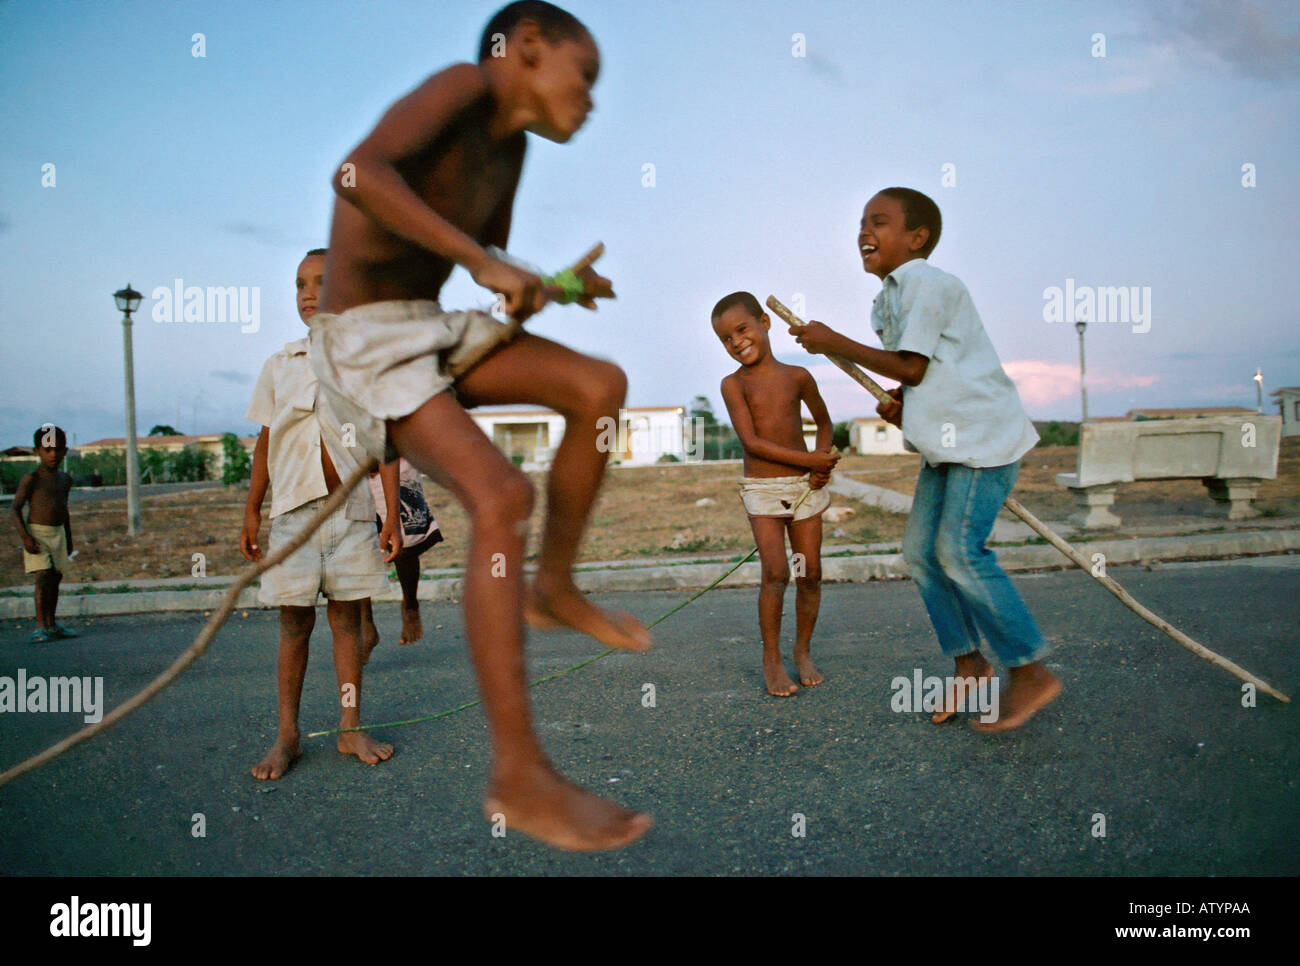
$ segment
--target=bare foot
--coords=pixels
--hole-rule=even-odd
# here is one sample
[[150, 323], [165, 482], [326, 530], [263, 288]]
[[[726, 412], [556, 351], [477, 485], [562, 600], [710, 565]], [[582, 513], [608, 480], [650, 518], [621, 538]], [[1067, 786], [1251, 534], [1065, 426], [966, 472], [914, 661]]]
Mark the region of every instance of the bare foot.
[[778, 697], [788, 697], [798, 692], [799, 688], [788, 675], [782, 659], [779, 654], [770, 660], [765, 654], [763, 662], [763, 673], [768, 693]]
[[999, 717], [991, 722], [973, 721], [972, 728], [984, 733], [1001, 732], [1019, 727], [1058, 696], [1062, 689], [1062, 682], [1039, 661], [1032, 664], [1010, 670], [1010, 685], [1000, 702]]
[[370, 764], [374, 764], [390, 759], [394, 752], [393, 746], [373, 740], [365, 731], [353, 731], [340, 734], [337, 744], [338, 751], [343, 754], [354, 754], [362, 761]]
[[380, 637], [372, 617], [361, 620], [361, 655], [363, 664], [368, 663], [372, 652], [379, 642]]
[[635, 617], [623, 611], [606, 611], [597, 607], [571, 583], [566, 588], [542, 590], [536, 583], [531, 587], [525, 605], [525, 618], [531, 627], [545, 629], [565, 626], [589, 635], [608, 647], [640, 652], [648, 651], [653, 643], [650, 633]]
[[404, 645], [411, 644], [421, 639], [423, 635], [423, 629], [421, 617], [418, 605], [410, 610], [403, 606], [402, 612], [403, 624], [399, 644]]
[[[978, 680], [991, 679], [995, 676], [995, 670], [979, 651], [960, 656], [955, 659], [954, 676], [961, 679], [975, 678], [978, 685]], [[936, 725], [945, 723], [956, 715], [956, 693], [945, 694], [945, 709], [931, 713], [931, 722]], [[967, 694], [967, 707], [969, 708], [971, 695]], [[951, 705], [946, 699], [953, 698]]]
[[619, 848], [640, 838], [650, 827], [653, 820], [649, 815], [632, 812], [566, 781], [548, 767], [540, 765], [515, 776], [493, 778], [484, 799], [484, 815], [494, 822], [499, 815], [504, 817], [506, 832], [518, 831], [561, 849], [587, 852]]
[[252, 776], [259, 780], [279, 780], [302, 754], [298, 736], [289, 739], [277, 738], [276, 742], [260, 762], [251, 769]]
[[812, 660], [809, 649], [796, 646], [793, 656], [799, 676], [800, 684], [809, 687], [818, 685], [824, 681], [824, 676], [816, 667]]

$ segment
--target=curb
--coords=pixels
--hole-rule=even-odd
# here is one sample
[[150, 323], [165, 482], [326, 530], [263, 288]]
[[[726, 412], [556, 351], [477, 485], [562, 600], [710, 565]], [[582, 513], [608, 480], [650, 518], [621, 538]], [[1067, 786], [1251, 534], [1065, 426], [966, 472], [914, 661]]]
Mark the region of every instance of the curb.
[[[1274, 530], [1117, 540], [1097, 540], [1072, 544], [1086, 557], [1103, 553], [1107, 567], [1124, 564], [1278, 554], [1300, 551], [1300, 530]], [[60, 597], [59, 614], [63, 617], [91, 617], [134, 613], [214, 610], [219, 606], [232, 579], [223, 577], [222, 585], [209, 590], [164, 590], [103, 594], [66, 594]], [[581, 572], [574, 574], [578, 588], [588, 593], [677, 590], [690, 591], [706, 586], [732, 564], [728, 562]], [[907, 578], [909, 573], [900, 552], [822, 558], [823, 581], [834, 583]], [[1074, 566], [1050, 545], [996, 547], [999, 563], [1009, 572], [1070, 569]], [[462, 592], [462, 577], [421, 581], [419, 600], [457, 600]], [[0, 619], [33, 619], [35, 601], [30, 597], [0, 598]], [[755, 561], [745, 564], [727, 579], [725, 587], [758, 586], [761, 566]], [[241, 592], [237, 609], [264, 609], [257, 601], [255, 586]], [[382, 602], [402, 600], [399, 587], [394, 583], [387, 594], [373, 599]]]

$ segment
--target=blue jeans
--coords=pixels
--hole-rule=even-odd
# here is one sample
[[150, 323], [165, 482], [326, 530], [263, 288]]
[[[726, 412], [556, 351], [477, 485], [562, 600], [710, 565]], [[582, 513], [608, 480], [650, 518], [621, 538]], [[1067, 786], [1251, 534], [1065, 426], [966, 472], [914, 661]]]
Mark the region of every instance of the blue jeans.
[[1021, 464], [1017, 462], [998, 467], [974, 468], [952, 463], [922, 466], [903, 540], [903, 555], [921, 595], [945, 655], [955, 657], [978, 650], [981, 633], [1003, 665], [1017, 667], [1037, 661], [1047, 650], [1046, 642], [1017, 591], [985, 543], [991, 533], [997, 513], [1016, 482]]

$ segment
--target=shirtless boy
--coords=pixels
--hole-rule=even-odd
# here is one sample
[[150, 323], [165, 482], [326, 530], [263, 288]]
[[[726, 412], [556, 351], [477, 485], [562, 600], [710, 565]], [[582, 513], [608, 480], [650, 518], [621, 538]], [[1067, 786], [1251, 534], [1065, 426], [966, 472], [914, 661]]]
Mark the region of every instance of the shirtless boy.
[[[358, 444], [376, 460], [392, 460], [394, 450], [453, 494], [467, 510], [471, 529], [463, 599], [466, 631], [491, 733], [493, 758], [484, 808], [487, 817], [504, 816], [506, 827], [570, 850], [597, 850], [625, 845], [645, 833], [651, 821], [565, 781], [549, 762], [531, 725], [524, 663], [525, 617], [535, 626], [567, 625], [614, 647], [641, 652], [652, 643], [648, 631], [629, 614], [599, 610], [575, 587], [571, 571], [608, 456], [597, 445], [602, 418], [616, 418], [627, 388], [621, 369], [525, 332], [507, 342], [505, 328], [483, 312], [446, 312], [435, 302], [451, 270], [460, 264], [480, 286], [502, 295], [505, 311], [519, 321], [539, 310], [557, 293], [539, 277], [493, 256], [487, 247], [505, 248], [529, 131], [560, 144], [569, 141], [586, 121], [600, 61], [596, 43], [581, 22], [551, 4], [526, 0], [498, 11], [483, 31], [477, 64], [459, 63], [437, 73], [395, 104], [339, 167], [321, 311], [311, 326], [312, 361], [341, 418], [355, 424]], [[525, 591], [522, 561], [533, 494], [529, 481], [473, 422], [466, 408], [497, 403], [527, 403], [559, 410], [567, 424], [547, 487], [547, 519], [535, 582]], [[613, 297], [611, 283], [587, 269], [579, 304], [595, 309], [595, 297]], [[494, 350], [462, 375], [458, 368], [486, 346]]]
[[[56, 624], [56, 611], [63, 572], [70, 566], [69, 555], [74, 552], [68, 503], [72, 477], [59, 469], [67, 451], [66, 435], [63, 429], [46, 423], [34, 433], [34, 444], [39, 466], [21, 479], [14, 497], [12, 511], [24, 550], [24, 571], [35, 575], [35, 604], [37, 627], [29, 639], [34, 643], [42, 643], [59, 638], [76, 637], [76, 633]], [[24, 520], [23, 507], [29, 505], [28, 516]]]
[[[781, 697], [793, 695], [799, 688], [788, 675], [779, 649], [784, 594], [790, 578], [785, 539], [787, 531], [796, 561], [796, 641], [793, 654], [801, 685], [814, 686], [825, 680], [810, 656], [810, 642], [819, 611], [822, 516], [830, 501], [824, 488], [839, 457], [832, 449], [832, 422], [814, 381], [806, 369], [782, 364], [772, 356], [769, 341], [770, 320], [752, 294], [738, 291], [721, 299], [712, 311], [712, 327], [731, 356], [742, 366], [722, 380], [721, 392], [733, 426], [744, 448], [744, 475], [740, 492], [759, 551], [762, 577], [759, 598], [759, 619], [763, 648], [763, 671], [768, 693]], [[808, 453], [802, 430], [801, 402], [806, 405], [817, 425], [816, 452]]]

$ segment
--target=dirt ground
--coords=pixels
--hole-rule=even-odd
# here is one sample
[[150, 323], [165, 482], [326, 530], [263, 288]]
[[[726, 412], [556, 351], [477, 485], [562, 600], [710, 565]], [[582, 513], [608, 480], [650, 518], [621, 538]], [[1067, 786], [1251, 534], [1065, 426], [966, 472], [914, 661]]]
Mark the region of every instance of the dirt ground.
[[[619, 561], [651, 556], [746, 552], [752, 547], [750, 532], [736, 493], [739, 463], [614, 468], [609, 472], [580, 558], [584, 561]], [[80, 555], [67, 580], [112, 582], [119, 580], [190, 576], [195, 552], [205, 554], [207, 575], [233, 574], [245, 564], [237, 547], [247, 490], [245, 485], [146, 498], [143, 507], [143, 535], [135, 540], [126, 538], [124, 500], [73, 505], [73, 533]], [[1206, 531], [1223, 525], [1211, 512], [1213, 504], [1198, 480], [1121, 485], [1114, 508], [1127, 523], [1153, 525], [1203, 517]], [[1025, 456], [1015, 495], [1041, 518], [1061, 521], [1071, 512], [1071, 496], [1055, 482], [1055, 474], [1074, 470], [1078, 451], [1073, 447], [1037, 448]], [[853, 506], [858, 515], [843, 524], [826, 526], [827, 545], [898, 541], [906, 518], [836, 496], [831, 504]], [[920, 459], [914, 455], [847, 456], [836, 471], [858, 481], [911, 495]], [[1263, 484], [1256, 505], [1266, 517], [1300, 517], [1300, 438], [1283, 441], [1277, 479]], [[422, 558], [426, 569], [461, 566], [466, 549], [467, 525], [465, 514], [440, 487], [425, 486], [446, 540]], [[0, 553], [0, 587], [25, 584], [19, 541], [11, 528], [7, 551]], [[530, 542], [530, 555], [535, 553], [545, 515], [545, 500], [539, 495]], [[708, 496], [717, 504], [698, 508], [695, 502]], [[544, 488], [544, 475], [534, 474], [534, 484]], [[264, 512], [263, 546], [270, 521]]]

